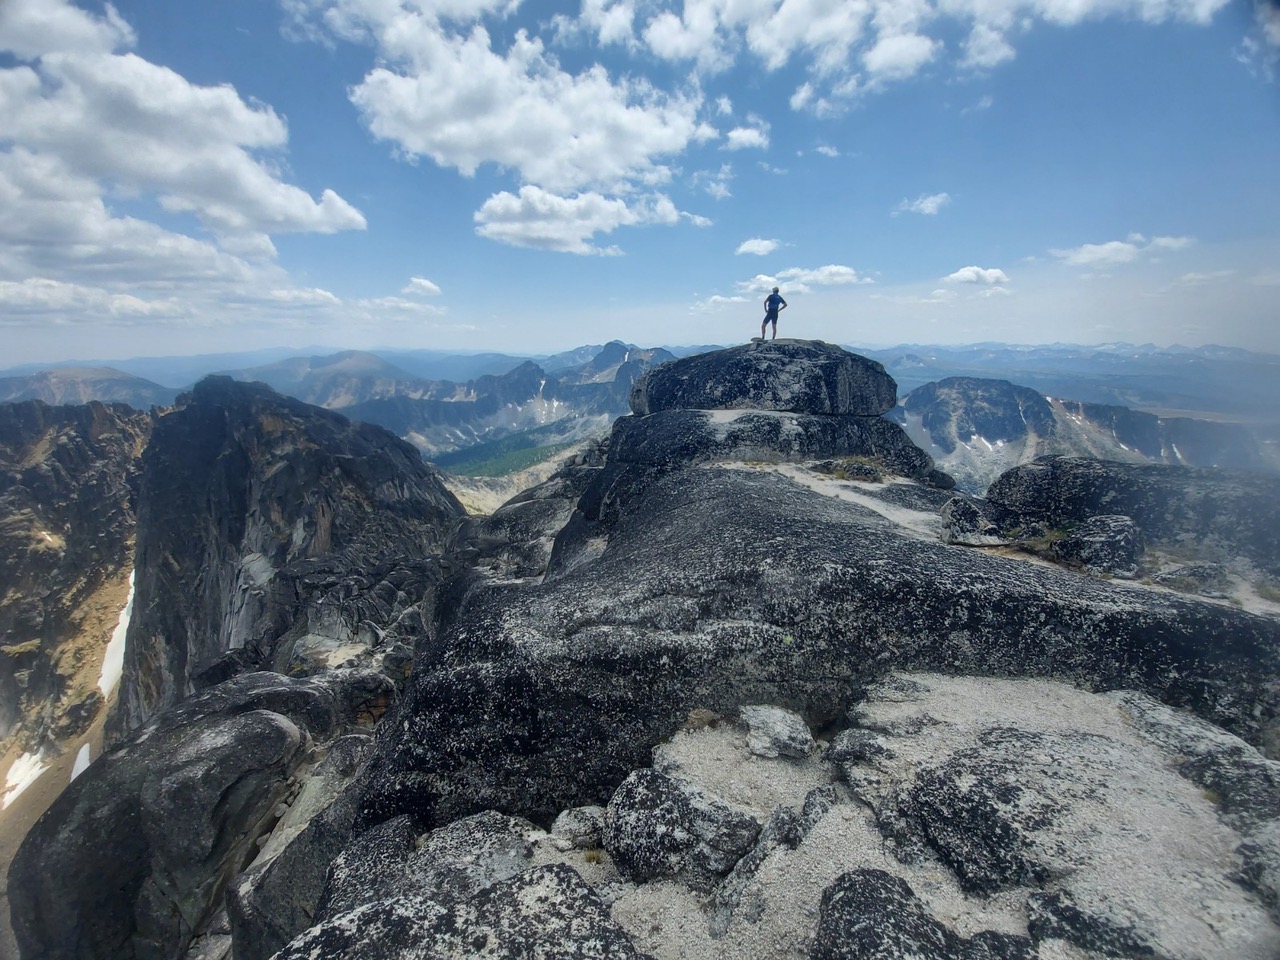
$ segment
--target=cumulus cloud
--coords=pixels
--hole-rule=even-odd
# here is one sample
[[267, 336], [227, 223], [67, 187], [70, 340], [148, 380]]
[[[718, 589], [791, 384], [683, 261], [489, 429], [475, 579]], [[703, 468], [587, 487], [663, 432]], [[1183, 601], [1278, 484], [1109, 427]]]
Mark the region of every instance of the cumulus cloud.
[[750, 127], [738, 127], [730, 130], [726, 137], [726, 143], [723, 149], [732, 151], [751, 148], [766, 149], [769, 145], [769, 136], [766, 128], [762, 125]]
[[824, 156], [832, 158], [839, 157], [840, 153], [838, 149], [827, 145], [820, 145], [815, 148], [818, 153]]
[[870, 74], [877, 79], [886, 80], [903, 79], [914, 75], [923, 66], [932, 60], [941, 46], [940, 42], [920, 34], [900, 34], [883, 36], [862, 56], [863, 62]]
[[536, 186], [528, 185], [521, 188], [518, 195], [502, 192], [491, 196], [475, 215], [476, 232], [485, 237], [516, 246], [587, 255], [617, 255], [622, 251], [614, 246], [602, 248], [590, 242], [597, 233], [610, 233], [622, 226], [677, 223], [682, 216], [669, 198], [663, 195], [654, 195], [629, 202], [589, 192], [569, 197], [554, 194]]
[[964, 45], [964, 56], [961, 65], [977, 68], [991, 68], [1014, 58], [1016, 54], [1013, 48], [1006, 40], [1003, 32], [985, 23], [975, 23]]
[[776, 286], [783, 288], [784, 292], [808, 293], [816, 286], [837, 286], [872, 283], [871, 279], [862, 277], [852, 267], [830, 264], [817, 268], [805, 268], [795, 267], [786, 269], [773, 276], [761, 274], [738, 284], [739, 288], [748, 293], [766, 293]]
[[780, 245], [778, 241], [773, 239], [751, 238], [739, 244], [734, 254], [752, 254], [760, 256], [768, 255], [777, 249]]
[[433, 282], [427, 279], [419, 277], [412, 277], [409, 282], [400, 292], [404, 294], [412, 294], [428, 296], [439, 296], [442, 292], [441, 288]]
[[[12, 0], [0, 6], [0, 45], [19, 61], [0, 71], [0, 109], [8, 149], [0, 153], [0, 209], [6, 246], [0, 270], [12, 277], [37, 271], [54, 276], [99, 274], [121, 281], [167, 281], [244, 278], [253, 272], [243, 260], [270, 261], [276, 253], [270, 234], [364, 229], [364, 216], [335, 192], [325, 189], [318, 200], [281, 178], [278, 159], [288, 140], [286, 123], [267, 105], [246, 103], [231, 86], [204, 87], [125, 50], [135, 39], [132, 29], [109, 4], [100, 18], [62, 0]], [[109, 189], [156, 199], [165, 210], [194, 213], [217, 241], [217, 246], [132, 218], [111, 216], [102, 198]]]
[[0, 51], [10, 53], [22, 60], [34, 60], [48, 53], [108, 53], [118, 49], [131, 47], [136, 41], [135, 33], [110, 3], [106, 4], [103, 17], [98, 17], [68, 3], [57, 0], [6, 0], [0, 7]]
[[210, 242], [166, 230], [147, 220], [111, 215], [96, 181], [73, 171], [61, 158], [16, 147], [8, 152], [0, 152], [0, 274], [13, 278], [28, 276], [69, 276], [133, 284], [172, 285], [186, 283], [246, 284], [269, 269], [251, 265]]
[[100, 287], [67, 282], [43, 277], [36, 277], [17, 281], [0, 280], [0, 324], [30, 321], [31, 317], [42, 315], [52, 317], [64, 323], [105, 322], [129, 323], [150, 319], [183, 317], [189, 313], [188, 309], [173, 298], [146, 299]]
[[972, 283], [990, 285], [1009, 283], [1009, 279], [1003, 270], [995, 268], [984, 268], [976, 266], [966, 266], [943, 278], [945, 282], [956, 283]]
[[701, 96], [664, 95], [642, 80], [625, 79], [615, 83], [598, 64], [575, 76], [563, 71], [546, 55], [541, 41], [520, 31], [505, 54], [493, 51], [487, 31], [478, 26], [465, 36], [449, 36], [425, 21], [410, 31], [414, 39], [395, 67], [376, 66], [350, 94], [372, 132], [410, 156], [426, 156], [471, 177], [482, 163], [492, 163], [518, 171], [524, 181], [562, 192], [591, 188], [614, 189], [627, 180], [668, 176], [656, 158], [680, 153], [702, 132], [696, 118]]
[[903, 200], [895, 210], [894, 215], [906, 212], [932, 216], [937, 214], [943, 206], [950, 202], [950, 195], [945, 192], [931, 195], [921, 195], [914, 200]]

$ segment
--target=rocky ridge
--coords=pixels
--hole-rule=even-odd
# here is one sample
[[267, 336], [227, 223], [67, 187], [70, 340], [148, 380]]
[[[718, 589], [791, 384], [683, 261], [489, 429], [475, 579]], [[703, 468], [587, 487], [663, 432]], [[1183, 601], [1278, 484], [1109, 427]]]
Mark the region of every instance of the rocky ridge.
[[121, 693], [112, 719], [111, 734], [120, 736], [149, 719], [158, 709], [247, 668], [306, 674], [346, 664], [381, 667], [390, 656], [401, 673], [408, 668], [409, 647], [396, 641], [395, 619], [413, 604], [407, 596], [440, 574], [438, 555], [450, 523], [464, 511], [413, 448], [382, 430], [279, 395], [267, 387], [210, 376], [159, 422], [143, 456], [137, 551], [136, 613], [130, 622]]
[[917, 387], [903, 398], [891, 416], [903, 425], [910, 437], [956, 477], [959, 488], [978, 495], [1002, 472], [1047, 455], [1091, 457], [1130, 463], [1162, 463], [1181, 466], [1209, 467], [1275, 474], [1280, 468], [1274, 450], [1245, 424], [1177, 416], [1161, 416], [1121, 406], [1047, 397], [1033, 389], [1003, 380], [977, 377], [949, 377]]
[[[414, 670], [404, 695], [370, 742], [347, 733], [395, 696], [386, 658], [368, 660], [379, 672], [322, 669], [296, 680], [261, 672], [237, 676], [153, 717], [84, 775], [25, 843], [13, 877], [31, 890], [16, 912], [24, 956], [174, 956], [268, 960], [450, 956], [854, 957], [1274, 957], [1276, 950], [1278, 767], [1255, 747], [1274, 743], [1280, 622], [1224, 605], [943, 543], [949, 480], [877, 408], [896, 391], [884, 371], [823, 344], [778, 341], [726, 352], [724, 366], [670, 365], [636, 387], [639, 412], [549, 480], [486, 518], [437, 520], [445, 558], [366, 620], [414, 644]], [[144, 842], [118, 833], [99, 849], [82, 843], [93, 807], [139, 796], [150, 810], [198, 781], [203, 800], [180, 825], [155, 816]], [[280, 748], [207, 750], [208, 766], [197, 778], [182, 730], [251, 724]], [[123, 863], [110, 905], [65, 879], [98, 857]], [[770, 387], [741, 408], [732, 394], [745, 366]], [[853, 366], [863, 384], [841, 400], [841, 370]], [[68, 865], [36, 878], [46, 857]]]

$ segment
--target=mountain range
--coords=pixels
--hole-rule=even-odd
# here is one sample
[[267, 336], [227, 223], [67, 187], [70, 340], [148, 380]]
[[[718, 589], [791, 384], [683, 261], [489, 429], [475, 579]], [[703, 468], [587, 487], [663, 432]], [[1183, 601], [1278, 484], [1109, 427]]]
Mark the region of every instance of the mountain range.
[[[485, 516], [468, 516], [418, 449], [386, 430], [228, 376], [204, 378], [169, 410], [1, 403], [5, 570], [40, 567], [7, 602], [0, 691], [18, 696], [6, 743], [5, 817], [41, 790], [48, 809], [21, 839], [6, 878], [15, 940], [0, 947], [24, 960], [294, 960], [802, 958], [926, 957], [930, 960], [1274, 960], [1280, 946], [1280, 478], [1261, 473], [1053, 455], [1007, 469], [982, 498], [971, 496], [891, 418], [902, 393], [880, 363], [824, 343], [783, 339], [702, 353], [656, 365], [630, 386], [627, 413], [548, 478]], [[1013, 433], [1012, 408], [1030, 437], [1053, 436], [1057, 421], [1038, 392], [978, 383], [937, 388], [915, 415], [955, 450], [966, 431]], [[110, 654], [111, 617], [81, 623], [71, 591], [123, 600], [123, 650]], [[94, 683], [118, 654], [117, 689]], [[82, 639], [69, 649], [53, 634], [75, 628]]]
[[[1280, 470], [1280, 358], [1228, 347], [1162, 348], [1124, 344], [1022, 346], [992, 343], [959, 347], [911, 345], [865, 353], [885, 366], [899, 386], [901, 406], [891, 414], [970, 492], [979, 492], [1006, 468], [1051, 453], [1267, 471]], [[226, 364], [263, 358], [259, 355], [221, 355], [202, 358], [155, 358], [118, 362], [115, 368], [80, 366], [21, 373], [0, 379], [0, 401], [39, 399], [47, 403], [124, 402], [141, 409], [172, 404], [183, 389], [176, 378], [201, 370], [268, 384], [278, 392], [379, 425], [410, 441], [427, 457], [453, 473], [509, 471], [555, 453], [574, 442], [603, 433], [625, 411], [630, 387], [645, 370], [666, 361], [717, 349], [709, 346], [646, 349], [616, 341], [535, 359], [494, 352], [466, 355], [432, 351], [348, 351], [327, 355], [274, 357], [265, 363]], [[126, 371], [147, 372], [175, 386], [166, 387]]]

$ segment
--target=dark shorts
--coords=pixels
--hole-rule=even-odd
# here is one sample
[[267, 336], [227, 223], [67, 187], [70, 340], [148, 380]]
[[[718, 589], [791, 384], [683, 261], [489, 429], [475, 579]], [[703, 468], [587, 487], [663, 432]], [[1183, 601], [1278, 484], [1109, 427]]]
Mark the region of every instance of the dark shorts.
[[775, 310], [770, 312], [767, 312], [764, 318], [764, 322], [772, 322], [776, 324], [778, 320], [778, 314]]

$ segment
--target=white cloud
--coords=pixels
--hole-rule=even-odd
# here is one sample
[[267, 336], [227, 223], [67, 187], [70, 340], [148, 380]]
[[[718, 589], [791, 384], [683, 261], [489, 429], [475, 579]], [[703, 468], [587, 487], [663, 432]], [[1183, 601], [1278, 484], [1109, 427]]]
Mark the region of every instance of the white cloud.
[[906, 212], [932, 216], [937, 214], [943, 206], [950, 202], [950, 195], [945, 192], [931, 195], [922, 195], [913, 200], [903, 200], [895, 210], [894, 215]]
[[738, 284], [739, 288], [748, 293], [767, 293], [775, 286], [781, 287], [783, 292], [810, 293], [813, 286], [839, 286], [871, 283], [870, 278], [860, 277], [856, 270], [847, 266], [830, 264], [815, 269], [794, 267], [781, 271], [775, 276], [761, 274]]
[[0, 153], [0, 277], [16, 279], [28, 276], [69, 276], [133, 284], [173, 285], [186, 283], [244, 285], [271, 269], [252, 265], [206, 241], [168, 231], [146, 220], [111, 216], [95, 180], [75, 173], [59, 158], [19, 148]]
[[751, 148], [766, 149], [769, 145], [769, 137], [766, 129], [760, 125], [753, 127], [737, 127], [728, 132], [724, 149], [732, 151]]
[[600, 43], [629, 45], [635, 42], [633, 27], [635, 11], [632, 3], [623, 1], [610, 4], [605, 0], [583, 0], [581, 15], [583, 22], [593, 28]]
[[0, 51], [11, 53], [23, 60], [34, 60], [47, 53], [107, 53], [131, 46], [137, 41], [133, 31], [110, 3], [106, 4], [103, 17], [98, 17], [61, 0], [5, 0], [0, 5]]
[[871, 279], [859, 277], [858, 272], [847, 266], [831, 264], [814, 269], [792, 268], [781, 271], [778, 275], [779, 281], [796, 286], [808, 285], [831, 286], [871, 283]]
[[1143, 234], [1135, 232], [1130, 234], [1125, 241], [1114, 240], [1099, 244], [1085, 244], [1072, 248], [1057, 248], [1048, 250], [1051, 255], [1073, 266], [1101, 266], [1131, 263], [1150, 251], [1165, 250], [1182, 250], [1195, 242], [1191, 237], [1156, 237], [1149, 240]]
[[643, 79], [625, 79], [614, 84], [604, 67], [596, 64], [578, 74], [566, 73], [545, 51], [541, 41], [521, 30], [504, 53], [494, 52], [488, 31], [477, 25], [465, 35], [450, 35], [431, 17], [419, 11], [387, 10], [368, 4], [359, 7], [389, 64], [375, 67], [350, 93], [373, 135], [389, 141], [408, 156], [424, 156], [471, 177], [481, 164], [493, 163], [516, 171], [525, 182], [560, 192], [588, 189], [618, 190], [631, 180], [670, 176], [655, 159], [678, 154], [708, 131], [695, 120], [702, 96], [660, 93]]
[[1232, 268], [1208, 272], [1189, 272], [1184, 274], [1179, 278], [1179, 282], [1186, 285], [1199, 285], [1225, 279], [1235, 275], [1237, 271]]
[[165, 209], [195, 213], [216, 236], [247, 237], [259, 250], [265, 247], [259, 235], [284, 232], [325, 232], [365, 228], [364, 216], [334, 192], [326, 189], [318, 202], [301, 189], [282, 181], [273, 169], [250, 151], [281, 149], [288, 139], [285, 124], [268, 106], [248, 106], [230, 86], [197, 87], [176, 73], [133, 55], [91, 54], [47, 54], [36, 69], [21, 66], [0, 73], [0, 115], [4, 115], [7, 138], [35, 152], [58, 157], [71, 172], [133, 191], [157, 194]]
[[719, 96], [716, 101], [716, 109], [719, 114], [727, 116], [733, 114], [733, 108], [731, 99], [727, 96]]
[[920, 34], [899, 34], [886, 36], [882, 34], [876, 44], [864, 53], [862, 59], [868, 71], [877, 79], [890, 80], [904, 79], [913, 76], [922, 67], [933, 59], [941, 46], [940, 42]]
[[789, 100], [789, 104], [792, 110], [797, 111], [802, 110], [811, 104], [815, 97], [815, 89], [811, 83], [807, 82], [796, 89]]
[[429, 296], [439, 296], [442, 292], [440, 287], [433, 282], [427, 279], [419, 277], [412, 277], [409, 282], [401, 291], [401, 293], [422, 295]]
[[734, 254], [751, 254], [761, 256], [768, 255], [777, 249], [780, 245], [778, 241], [773, 239], [751, 238], [739, 244]]
[[966, 266], [943, 278], [944, 282], [957, 283], [976, 283], [990, 285], [1009, 283], [1009, 279], [1003, 270], [996, 268], [983, 268], [976, 266]]
[[267, 295], [270, 300], [280, 304], [305, 307], [324, 306], [336, 306], [341, 304], [341, 300], [331, 292], [322, 288], [284, 288], [271, 290]]
[[815, 148], [818, 153], [824, 156], [832, 158], [839, 157], [840, 153], [838, 149], [827, 145], [820, 145]]
[[682, 216], [668, 197], [655, 195], [630, 202], [590, 192], [570, 197], [556, 195], [536, 186], [528, 185], [521, 188], [518, 196], [505, 191], [491, 196], [475, 215], [477, 234], [511, 245], [578, 254], [615, 255], [622, 253], [617, 247], [601, 248], [589, 242], [597, 233], [609, 233], [622, 226], [677, 223]]
[[1085, 244], [1069, 249], [1050, 249], [1050, 254], [1061, 259], [1070, 264], [1080, 266], [1091, 266], [1101, 264], [1114, 264], [1131, 262], [1137, 258], [1139, 251], [1138, 244], [1125, 241], [1111, 241], [1101, 244]]
[[702, 184], [705, 191], [715, 199], [720, 200], [731, 198], [732, 194], [728, 184], [734, 178], [733, 165], [725, 163], [716, 171], [700, 171], [691, 177], [691, 185], [696, 186]]
[[704, 300], [696, 302], [691, 308], [691, 312], [701, 313], [712, 312], [728, 307], [734, 307], [751, 302], [747, 297], [739, 296], [731, 296], [714, 295]]
[[187, 315], [189, 310], [172, 298], [150, 300], [98, 287], [61, 281], [42, 277], [35, 277], [17, 281], [0, 280], [0, 319], [5, 324], [29, 322], [33, 316], [45, 315], [64, 323], [108, 322], [130, 323], [148, 319], [181, 317]]
[[1014, 58], [1016, 54], [1002, 32], [985, 23], [975, 23], [964, 45], [964, 57], [961, 65], [982, 69], [991, 68]]

